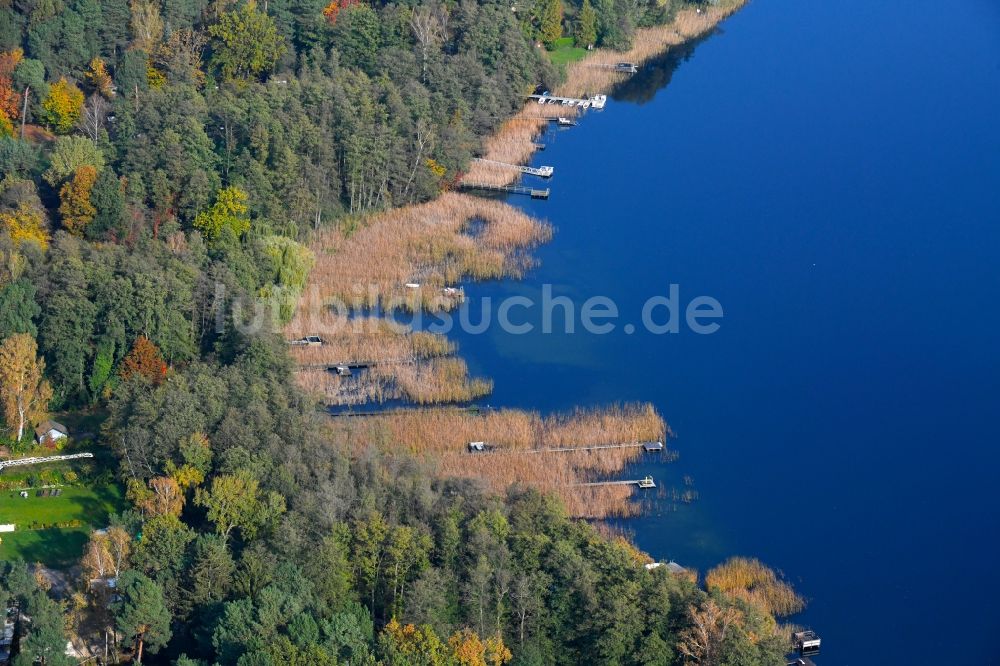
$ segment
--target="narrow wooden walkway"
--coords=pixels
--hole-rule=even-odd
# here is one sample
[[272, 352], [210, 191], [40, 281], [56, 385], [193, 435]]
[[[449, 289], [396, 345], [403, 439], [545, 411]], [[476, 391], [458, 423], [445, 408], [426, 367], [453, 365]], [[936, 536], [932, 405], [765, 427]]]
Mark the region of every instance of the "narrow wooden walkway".
[[646, 452], [663, 451], [664, 447], [662, 442], [649, 442], [638, 442], [614, 444], [580, 446], [574, 447], [558, 447], [526, 450], [527, 453], [551, 453], [604, 450], [608, 449], [643, 448]]
[[643, 489], [649, 489], [656, 488], [655, 482], [651, 476], [647, 476], [642, 479], [631, 480], [604, 481], [583, 483], [575, 485], [591, 487], [604, 486], [635, 485]]
[[481, 158], [473, 158], [473, 161], [480, 163], [512, 169], [520, 171], [520, 172], [545, 178], [551, 177], [554, 173], [554, 167], [548, 166], [534, 167], [503, 162]]
[[503, 193], [527, 195], [534, 199], [548, 199], [550, 195], [550, 188], [537, 189], [513, 185], [496, 185], [483, 183], [469, 182], [464, 182], [459, 185], [462, 189], [476, 190]]

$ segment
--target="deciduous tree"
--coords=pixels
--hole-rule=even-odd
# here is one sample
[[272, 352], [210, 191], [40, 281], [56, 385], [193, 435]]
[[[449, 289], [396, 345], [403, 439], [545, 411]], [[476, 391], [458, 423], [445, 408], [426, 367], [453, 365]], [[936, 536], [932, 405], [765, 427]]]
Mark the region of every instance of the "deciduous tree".
[[140, 336], [135, 340], [131, 352], [123, 359], [119, 375], [124, 380], [128, 380], [136, 376], [142, 377], [154, 385], [160, 384], [166, 377], [168, 368], [158, 347], [145, 336]]
[[209, 210], [197, 214], [194, 223], [195, 228], [201, 231], [204, 237], [210, 241], [215, 241], [227, 236], [235, 238], [241, 237], [250, 227], [250, 220], [248, 215], [247, 194], [242, 190], [236, 187], [228, 187], [219, 191], [216, 201]]
[[273, 20], [266, 14], [258, 10], [256, 1], [250, 0], [241, 7], [221, 15], [219, 22], [209, 27], [209, 33], [212, 37], [213, 60], [227, 79], [242, 79], [255, 78], [270, 71], [285, 52], [284, 38], [278, 30]]
[[72, 180], [63, 185], [60, 191], [60, 205], [59, 210], [64, 228], [74, 235], [82, 236], [88, 224], [93, 220], [96, 210], [90, 199], [91, 191], [97, 179], [97, 171], [93, 166], [85, 165], [78, 168]]
[[77, 86], [69, 82], [66, 78], [62, 77], [55, 83], [50, 86], [49, 94], [42, 103], [46, 121], [57, 133], [68, 134], [78, 122], [84, 102], [84, 95]]
[[45, 227], [42, 215], [31, 204], [23, 203], [14, 211], [0, 213], [0, 230], [5, 231], [13, 242], [15, 248], [26, 242], [33, 242], [43, 249], [47, 249], [49, 242], [49, 234]]
[[0, 343], [0, 401], [3, 405], [5, 421], [13, 430], [18, 441], [22, 439], [26, 429], [32, 422], [41, 420], [45, 415], [48, 403], [52, 396], [52, 389], [43, 377], [45, 361], [37, 356], [38, 350], [36, 340], [28, 334], [16, 334]]
[[239, 528], [244, 538], [253, 538], [257, 531], [285, 510], [284, 499], [275, 493], [261, 494], [258, 481], [247, 473], [242, 471], [235, 474], [218, 476], [213, 479], [210, 491], [197, 490], [195, 503], [207, 509], [207, 516], [216, 526], [217, 531], [227, 541], [233, 529]]

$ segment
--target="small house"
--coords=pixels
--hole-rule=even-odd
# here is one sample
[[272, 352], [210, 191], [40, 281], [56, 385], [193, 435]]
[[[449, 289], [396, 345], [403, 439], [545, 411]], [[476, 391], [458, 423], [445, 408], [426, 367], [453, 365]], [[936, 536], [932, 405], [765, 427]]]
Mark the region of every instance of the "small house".
[[37, 443], [41, 445], [54, 445], [57, 441], [65, 439], [69, 436], [68, 429], [63, 425], [51, 420], [46, 420], [39, 424], [35, 431], [35, 438]]

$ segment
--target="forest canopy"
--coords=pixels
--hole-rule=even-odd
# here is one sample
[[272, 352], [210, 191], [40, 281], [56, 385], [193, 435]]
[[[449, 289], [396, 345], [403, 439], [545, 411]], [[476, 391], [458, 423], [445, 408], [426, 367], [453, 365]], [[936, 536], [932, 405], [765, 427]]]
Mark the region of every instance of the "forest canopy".
[[[454, 184], [490, 133], [517, 110], [535, 86], [553, 86], [561, 77], [541, 46], [570, 35], [582, 46], [626, 47], [637, 27], [667, 22], [684, 0], [558, 0], [371, 3], [357, 0], [19, 0], [0, 2], [0, 362], [0, 392], [29, 396], [31, 420], [54, 410], [100, 417], [96, 438], [111, 459], [109, 475], [124, 488], [128, 506], [91, 535], [79, 559], [83, 572], [68, 599], [57, 603], [23, 562], [2, 563], [0, 589], [18, 616], [32, 617], [14, 663], [67, 664], [65, 628], [94, 643], [110, 635], [112, 659], [192, 664], [774, 664], [784, 650], [771, 613], [751, 592], [704, 591], [691, 579], [657, 567], [626, 541], [570, 518], [555, 499], [521, 487], [497, 497], [475, 482], [438, 479], [417, 461], [358, 447], [350, 429], [335, 429], [292, 384], [286, 343], [276, 330], [288, 319], [315, 259], [305, 245], [310, 232], [333, 227], [349, 233], [366, 213], [429, 200]], [[34, 445], [16, 401], [5, 407], [4, 444], [17, 454]], [[233, 313], [235, 302], [265, 302], [272, 315], [250, 332]]]

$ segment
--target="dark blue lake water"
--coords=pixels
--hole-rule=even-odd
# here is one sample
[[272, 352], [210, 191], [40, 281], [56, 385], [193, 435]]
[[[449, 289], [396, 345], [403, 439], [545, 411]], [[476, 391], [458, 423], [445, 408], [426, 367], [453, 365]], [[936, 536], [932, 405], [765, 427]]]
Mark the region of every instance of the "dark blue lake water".
[[[613, 334], [507, 334], [495, 326], [481, 336], [454, 334], [474, 371], [495, 378], [494, 404], [552, 411], [619, 401], [653, 401], [676, 431], [681, 460], [649, 469], [669, 484], [691, 474], [701, 499], [693, 505], [627, 522], [639, 545], [654, 555], [704, 570], [733, 554], [753, 555], [782, 570], [811, 603], [797, 620], [820, 631], [825, 644], [818, 664], [1000, 664], [993, 638], [1000, 629], [998, 556], [1000, 371], [1000, 271], [1000, 5], [989, 0], [838, 3], [755, 0], [672, 71], [648, 71], [602, 113], [590, 113], [577, 128], [551, 134], [535, 163], [556, 166], [550, 201], [513, 200], [558, 227], [554, 240], [537, 252], [542, 264], [521, 282], [468, 285], [469, 297], [539, 296], [543, 283], [580, 303], [594, 294], [612, 297], [622, 314]], [[679, 284], [681, 305], [702, 294], [717, 298], [725, 312], [714, 335], [623, 333], [623, 323], [638, 323], [643, 302]], [[538, 314], [515, 309], [512, 319], [536, 321]]]

